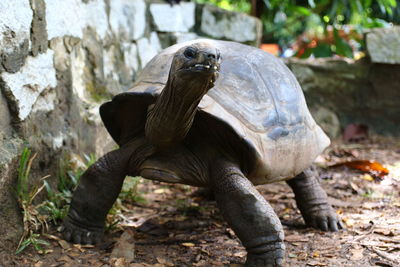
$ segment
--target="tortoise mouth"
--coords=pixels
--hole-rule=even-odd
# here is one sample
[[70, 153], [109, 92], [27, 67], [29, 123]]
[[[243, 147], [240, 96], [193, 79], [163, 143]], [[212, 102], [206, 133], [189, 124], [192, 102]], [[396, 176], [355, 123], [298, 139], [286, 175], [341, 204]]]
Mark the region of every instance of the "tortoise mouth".
[[214, 64], [201, 63], [197, 63], [181, 69], [181, 70], [186, 72], [205, 73], [210, 73], [208, 74], [214, 73], [219, 71], [219, 66], [218, 66]]

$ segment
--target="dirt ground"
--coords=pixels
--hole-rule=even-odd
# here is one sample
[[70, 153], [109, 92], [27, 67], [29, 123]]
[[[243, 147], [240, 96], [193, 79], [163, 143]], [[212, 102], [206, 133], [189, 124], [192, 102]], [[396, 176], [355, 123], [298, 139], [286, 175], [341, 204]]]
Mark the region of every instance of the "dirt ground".
[[[305, 227], [300, 214], [296, 207], [291, 190], [285, 183], [280, 183], [258, 186], [259, 190], [272, 205], [283, 223], [287, 248], [285, 266], [400, 266], [400, 139], [374, 137], [363, 143], [353, 144], [344, 144], [339, 141], [334, 143], [316, 162], [320, 167], [321, 182], [328, 194], [332, 204], [343, 221], [346, 229], [336, 233], [327, 233]], [[136, 203], [124, 202], [122, 211], [115, 216], [120, 220], [115, 229], [106, 235], [105, 242], [94, 248], [69, 244], [60, 239], [56, 229], [47, 238], [51, 245], [45, 255], [40, 255], [30, 248], [18, 256], [10, 257], [8, 266], [90, 266], [94, 267], [101, 266], [242, 266], [245, 261], [245, 251], [232, 231], [223, 220], [214, 202], [207, 194], [189, 186], [167, 184], [144, 181], [139, 184], [140, 196], [146, 200]], [[384, 178], [370, 172], [364, 173], [346, 167], [326, 168], [334, 164], [355, 159], [361, 160], [374, 160], [380, 162], [390, 171]]]

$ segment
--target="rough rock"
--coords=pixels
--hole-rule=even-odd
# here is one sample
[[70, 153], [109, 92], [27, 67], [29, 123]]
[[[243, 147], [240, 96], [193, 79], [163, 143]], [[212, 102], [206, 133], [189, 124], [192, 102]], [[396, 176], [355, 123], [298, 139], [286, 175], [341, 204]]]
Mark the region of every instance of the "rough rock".
[[[11, 119], [11, 115], [8, 108], [8, 104], [5, 98], [1, 92], [0, 90], [0, 140], [4, 137], [6, 136], [10, 136], [12, 133]], [[1, 180], [1, 176], [0, 178]]]
[[1, 16], [0, 23], [0, 72], [5, 70], [14, 73], [20, 69], [24, 63], [29, 51], [30, 30], [33, 14], [29, 4], [29, 0], [16, 0], [14, 1], [0, 1], [0, 12]]
[[33, 15], [32, 11], [29, 4], [29, 0], [15, 0], [13, 1], [0, 1], [0, 12], [1, 16], [0, 25], [0, 52], [6, 53], [13, 52], [14, 48], [22, 43], [27, 39], [29, 40], [31, 23]]
[[370, 32], [366, 34], [366, 38], [367, 50], [372, 62], [377, 63], [400, 64], [400, 26], [395, 26], [390, 28], [380, 28], [374, 29]]
[[52, 88], [48, 88], [48, 89], [43, 91], [38, 97], [32, 108], [32, 112], [35, 113], [41, 111], [47, 112], [55, 109], [56, 95], [56, 94], [55, 90], [52, 90]]
[[121, 44], [122, 53], [123, 51], [124, 70], [126, 73], [128, 79], [131, 84], [135, 81], [136, 74], [139, 68], [138, 53], [136, 44], [123, 42]]
[[5, 87], [4, 89], [9, 92], [13, 102], [16, 106], [19, 119], [22, 120], [26, 119], [30, 113], [33, 105], [36, 101], [39, 95], [47, 88], [56, 86], [57, 84], [55, 69], [53, 63], [53, 56], [54, 52], [52, 50], [48, 50], [46, 54], [41, 54], [36, 57], [28, 57], [24, 66], [16, 73], [9, 73], [5, 72], [0, 75], [1, 78], [4, 82]]
[[89, 26], [96, 30], [97, 34], [103, 39], [107, 33], [108, 25], [105, 2], [102, 0], [95, 0], [85, 3], [80, 0], [45, 0], [46, 8], [46, 14], [48, 38], [50, 40], [56, 37], [70, 36], [82, 38], [84, 29]]
[[110, 25], [112, 30], [120, 39], [125, 41], [136, 40], [142, 37], [144, 34], [146, 26], [146, 3], [142, 0], [110, 0], [110, 13], [109, 17]]
[[132, 232], [128, 230], [127, 230], [122, 233], [122, 234], [113, 249], [110, 257], [113, 258], [123, 258], [128, 262], [134, 260], [134, 240], [135, 242], [134, 236]]
[[47, 31], [46, 29], [45, 4], [44, 0], [31, 0], [31, 5], [33, 12], [33, 17], [31, 29], [32, 54], [34, 56], [38, 55], [39, 53], [43, 53], [47, 51], [48, 44]]
[[16, 177], [18, 161], [19, 156], [22, 150], [22, 140], [15, 138], [5, 138], [0, 136], [0, 203], [1, 201], [0, 210], [0, 229], [0, 235], [1, 239], [0, 246], [0, 251], [10, 251], [10, 249], [14, 248], [15, 241], [19, 239], [22, 233], [22, 221], [18, 205], [15, 200], [14, 189], [15, 182], [14, 179]]
[[[368, 125], [372, 132], [380, 134], [396, 135], [400, 134], [400, 104], [400, 90], [396, 90], [400, 87], [399, 72], [400, 74], [400, 65], [378, 64], [374, 64], [366, 60], [356, 61], [345, 59], [333, 59], [327, 58], [303, 60], [292, 58], [286, 62], [297, 78], [303, 89], [308, 105], [311, 109], [323, 107], [334, 113], [338, 118], [342, 129], [347, 125], [351, 123], [359, 123]], [[329, 127], [337, 128], [332, 120], [333, 124]]]
[[203, 35], [211, 37], [211, 38], [231, 40], [254, 45], [258, 45], [260, 41], [262, 25], [258, 19], [242, 13], [230, 12], [211, 5], [198, 6], [198, 17], [200, 18], [199, 25], [199, 30]]
[[324, 131], [330, 138], [334, 138], [338, 137], [341, 131], [341, 128], [339, 119], [336, 114], [332, 111], [324, 107], [318, 106], [317, 107], [313, 107], [309, 110], [317, 123]]
[[187, 32], [194, 26], [195, 22], [195, 4], [191, 2], [188, 3], [182, 2], [179, 4], [174, 5], [166, 4], [161, 4], [155, 3], [150, 5], [150, 12], [157, 30], [161, 32]]
[[63, 38], [57, 37], [59, 38], [54, 38], [49, 42], [49, 46], [54, 52], [54, 65], [57, 71], [60, 72], [65, 72], [69, 70], [70, 64], [70, 57], [66, 47], [64, 44], [64, 42]]
[[138, 50], [141, 66], [141, 68], [145, 68], [144, 67], [157, 53], [161, 51], [161, 45], [158, 37], [156, 33], [152, 32], [150, 36], [150, 38], [142, 38], [137, 42]]

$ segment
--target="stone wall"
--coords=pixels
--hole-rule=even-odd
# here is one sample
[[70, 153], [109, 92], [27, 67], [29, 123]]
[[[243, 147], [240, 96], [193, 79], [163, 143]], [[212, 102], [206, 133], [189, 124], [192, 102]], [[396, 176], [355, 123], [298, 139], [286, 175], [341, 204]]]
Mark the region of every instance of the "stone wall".
[[366, 34], [366, 38], [368, 57], [358, 61], [346, 59], [339, 59], [326, 58], [301, 60], [292, 58], [286, 61], [301, 84], [308, 103], [317, 121], [323, 126], [330, 136], [337, 137], [343, 128], [350, 123], [360, 123], [368, 125], [372, 133], [400, 136], [400, 26], [383, 29], [376, 29]]
[[32, 150], [38, 154], [33, 166], [33, 177], [37, 179], [50, 173], [55, 180], [59, 157], [65, 152], [74, 152], [80, 155], [95, 152], [98, 156], [115, 146], [103, 127], [98, 115], [98, 106], [113, 95], [124, 91], [131, 87], [139, 70], [157, 53], [163, 48], [175, 43], [200, 37], [207, 37], [237, 41], [257, 46], [261, 36], [261, 24], [259, 20], [246, 15], [226, 11], [210, 6], [197, 5], [191, 2], [183, 2], [179, 5], [170, 6], [164, 2], [152, 2], [141, 0], [15, 0], [0, 2], [0, 198], [0, 250], [14, 248], [21, 231], [21, 218], [13, 193], [19, 156], [24, 146], [30, 146]]

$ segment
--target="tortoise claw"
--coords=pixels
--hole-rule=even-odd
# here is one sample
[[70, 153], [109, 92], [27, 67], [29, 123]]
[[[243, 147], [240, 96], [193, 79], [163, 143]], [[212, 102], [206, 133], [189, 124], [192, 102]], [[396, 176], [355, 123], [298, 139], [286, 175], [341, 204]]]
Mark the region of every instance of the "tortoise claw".
[[327, 232], [328, 231], [336, 232], [344, 228], [342, 223], [335, 212], [331, 206], [328, 206], [318, 210], [312, 211], [306, 214], [303, 214], [303, 216], [307, 225], [314, 228]]
[[256, 254], [248, 253], [247, 258], [245, 266], [248, 267], [279, 267], [283, 266], [284, 257], [285, 251], [284, 253], [284, 249], [278, 249], [276, 250], [267, 252], [267, 253], [260, 254]]
[[103, 235], [103, 230], [101, 229], [87, 229], [77, 225], [73, 223], [71, 219], [67, 217], [64, 221], [62, 229], [63, 238], [67, 241], [71, 242], [75, 244], [94, 245], [100, 243]]

